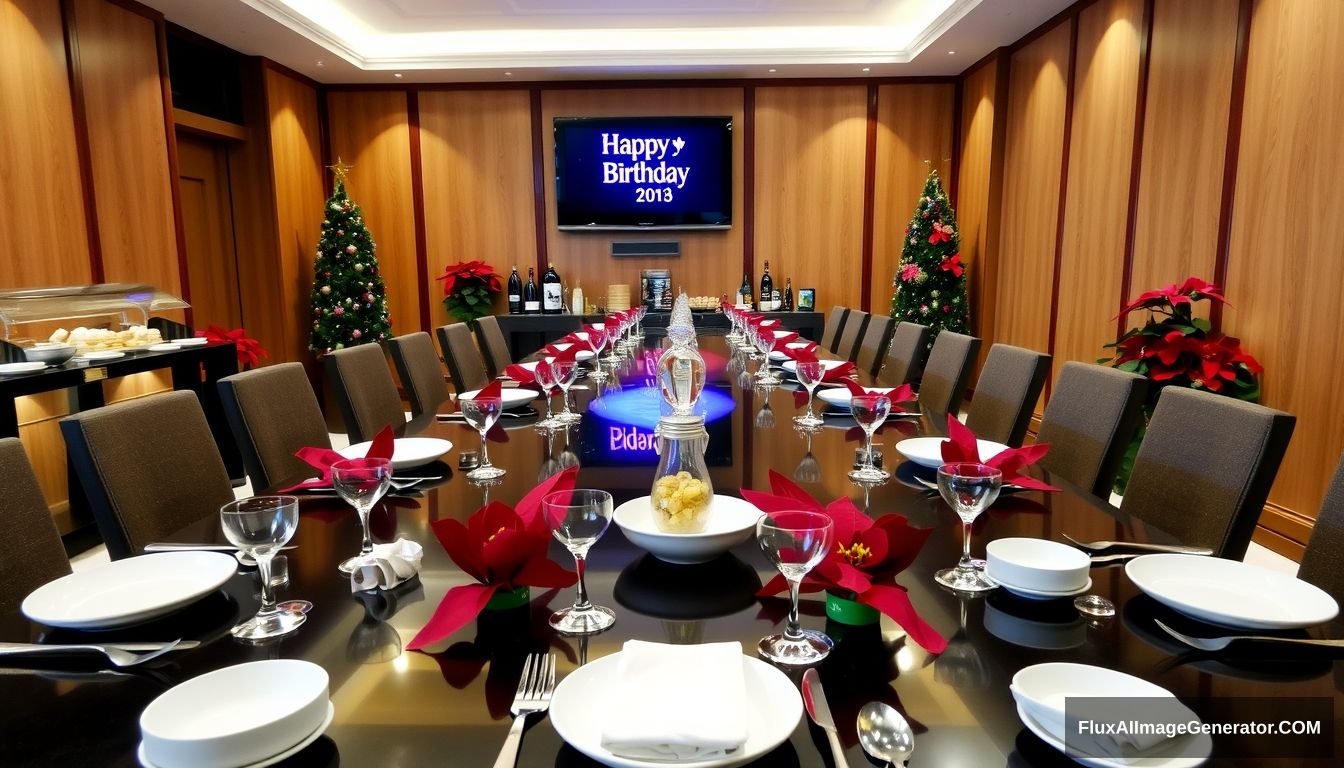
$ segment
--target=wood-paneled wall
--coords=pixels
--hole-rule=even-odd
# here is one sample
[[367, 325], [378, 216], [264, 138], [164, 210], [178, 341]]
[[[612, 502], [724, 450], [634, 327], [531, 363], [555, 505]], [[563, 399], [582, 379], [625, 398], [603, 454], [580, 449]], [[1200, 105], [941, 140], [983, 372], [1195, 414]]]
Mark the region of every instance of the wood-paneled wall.
[[[996, 313], [996, 296], [1000, 217], [1002, 201], [1001, 184], [1005, 122], [1001, 116], [996, 120], [995, 103], [1005, 91], [1006, 78], [1000, 78], [1000, 70], [1004, 67], [1003, 54], [999, 51], [962, 82], [960, 145], [956, 207], [960, 232], [960, 253], [968, 265], [972, 325], [982, 337], [993, 338]], [[981, 363], [989, 351], [986, 344], [979, 352]]]

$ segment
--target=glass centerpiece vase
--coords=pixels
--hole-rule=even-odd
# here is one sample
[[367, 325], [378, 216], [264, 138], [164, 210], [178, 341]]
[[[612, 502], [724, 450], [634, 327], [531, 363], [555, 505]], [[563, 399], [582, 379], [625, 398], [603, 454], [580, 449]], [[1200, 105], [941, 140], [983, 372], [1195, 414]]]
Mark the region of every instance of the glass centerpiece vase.
[[708, 525], [713, 488], [705, 457], [708, 441], [704, 415], [694, 412], [706, 380], [706, 363], [694, 344], [695, 334], [693, 327], [688, 324], [670, 327], [668, 334], [673, 345], [658, 360], [658, 378], [661, 395], [672, 411], [660, 418], [656, 431], [659, 460], [651, 493], [651, 504], [655, 523], [660, 530], [669, 533], [699, 533]]

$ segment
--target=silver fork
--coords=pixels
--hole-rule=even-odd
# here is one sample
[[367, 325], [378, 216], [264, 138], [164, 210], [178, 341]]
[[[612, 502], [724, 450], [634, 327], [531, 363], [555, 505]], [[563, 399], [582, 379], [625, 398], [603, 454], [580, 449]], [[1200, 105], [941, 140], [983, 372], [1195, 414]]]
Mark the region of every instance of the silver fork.
[[103, 654], [116, 667], [129, 667], [139, 665], [177, 649], [182, 640], [178, 639], [164, 645], [156, 650], [145, 653], [135, 653], [109, 646], [91, 644], [69, 645], [55, 645], [12, 643], [0, 643], [0, 657], [51, 654], [67, 654], [71, 652], [90, 651]]
[[515, 718], [493, 768], [511, 768], [515, 765], [527, 716], [531, 714], [543, 712], [548, 709], [555, 684], [554, 654], [530, 654], [526, 661], [512, 705], [511, 711]]
[[1237, 641], [1250, 641], [1322, 648], [1344, 649], [1344, 640], [1322, 640], [1306, 638], [1292, 638], [1269, 636], [1238, 635], [1215, 638], [1196, 638], [1185, 635], [1169, 627], [1159, 620], [1154, 619], [1155, 623], [1168, 634], [1187, 645], [1199, 650], [1211, 652], [1223, 650], [1230, 644]]
[[1082, 542], [1063, 532], [1062, 536], [1080, 548], [1092, 552], [1096, 552], [1114, 548], [1118, 548], [1159, 553], [1172, 553], [1208, 556], [1214, 554], [1210, 548], [1177, 545], [1168, 545], [1131, 542], [1120, 542], [1104, 540], [1089, 542]]

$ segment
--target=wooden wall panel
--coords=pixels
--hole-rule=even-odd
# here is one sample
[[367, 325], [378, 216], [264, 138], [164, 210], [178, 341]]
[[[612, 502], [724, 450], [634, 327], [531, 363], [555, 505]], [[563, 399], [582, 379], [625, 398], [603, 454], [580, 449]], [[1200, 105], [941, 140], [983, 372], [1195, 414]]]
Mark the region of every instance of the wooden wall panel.
[[330, 156], [353, 166], [347, 190], [353, 201], [361, 207], [365, 222], [377, 247], [376, 253], [385, 283], [394, 335], [421, 330], [419, 301], [421, 284], [416, 251], [407, 98], [405, 91], [365, 91], [361, 92], [327, 92]]
[[1124, 259], [1142, 24], [1143, 0], [1101, 0], [1082, 11], [1079, 22], [1072, 125], [1062, 257], [1059, 265], [1058, 290], [1061, 297], [1055, 330], [1054, 367], [1056, 374], [1069, 359], [1092, 362], [1104, 353], [1103, 344], [1114, 340]]
[[866, 87], [856, 86], [759, 87], [755, 93], [755, 257], [758, 265], [769, 259], [776, 282], [792, 276], [795, 289], [811, 287], [817, 290], [817, 308], [825, 313], [834, 305], [860, 306], [867, 100]]
[[938, 170], [945, 186], [949, 184], [950, 161], [952, 152], [954, 87], [949, 84], [880, 86], [878, 90], [878, 103], [872, 270], [873, 274], [870, 298], [872, 312], [885, 315], [890, 309], [893, 279], [901, 257], [904, 230], [916, 206], [930, 168]]
[[141, 281], [180, 295], [181, 290], [168, 143], [155, 21], [105, 0], [75, 0], [74, 5], [94, 189], [99, 205], [98, 226], [106, 281]]
[[[570, 288], [581, 285], [589, 302], [603, 297], [609, 284], [630, 285], [632, 301], [637, 301], [641, 269], [670, 268], [675, 289], [683, 289], [692, 295], [718, 296], [733, 292], [741, 283], [744, 209], [743, 182], [743, 90], [736, 88], [709, 88], [701, 89], [593, 90], [543, 90], [541, 117], [543, 155], [540, 159], [545, 177], [547, 254]], [[633, 116], [638, 115], [731, 115], [734, 121], [733, 150], [733, 226], [728, 230], [648, 233], [632, 232], [561, 232], [556, 228], [553, 118], [567, 116]], [[650, 240], [680, 240], [682, 250], [680, 259], [648, 258], [612, 258], [609, 254], [611, 241], [645, 241]], [[782, 264], [767, 250], [761, 250], [761, 224], [757, 219], [757, 252], [772, 260], [772, 274], [780, 284], [789, 271], [787, 264]], [[515, 213], [523, 210], [522, 198], [515, 196]], [[526, 281], [526, 264], [519, 263]], [[759, 282], [759, 274], [753, 272], [753, 281]], [[758, 169], [762, 159], [758, 149]], [[800, 286], [795, 274], [795, 289]]]
[[[429, 280], [421, 288], [429, 294], [430, 327], [451, 322], [442, 304], [442, 283], [434, 279], [447, 264], [476, 259], [488, 261], [506, 280], [511, 266], [518, 265], [525, 280], [527, 267], [536, 265], [535, 216], [529, 202], [533, 179], [530, 97], [527, 91], [426, 91], [418, 94]], [[502, 292], [497, 300], [497, 311], [507, 311], [507, 298]], [[574, 276], [562, 273], [572, 286]]]
[[1193, 274], [1213, 280], [1222, 179], [1239, 5], [1237, 0], [1191, 3], [1180, 0], [1157, 0], [1154, 9], [1145, 127], [1132, 268], [1131, 294], [1177, 282]]
[[90, 263], [80, 171], [75, 146], [75, 135], [59, 3], [42, 0], [3, 0], [0, 4], [0, 105], [0, 180], [0, 264], [0, 288], [82, 284], [90, 281]]
[[[998, 163], [1002, 162], [1002, 145], [995, 147], [996, 119], [1000, 140], [1003, 135], [1001, 114], [1006, 105], [996, 103], [1001, 63], [996, 57], [966, 77], [962, 91], [960, 138], [961, 155], [958, 167], [958, 197], [955, 201], [962, 257], [968, 268], [971, 308], [971, 326], [982, 339], [994, 339], [995, 296], [999, 219], [998, 183], [995, 152], [999, 152]], [[987, 353], [989, 345], [982, 345], [981, 360]]]

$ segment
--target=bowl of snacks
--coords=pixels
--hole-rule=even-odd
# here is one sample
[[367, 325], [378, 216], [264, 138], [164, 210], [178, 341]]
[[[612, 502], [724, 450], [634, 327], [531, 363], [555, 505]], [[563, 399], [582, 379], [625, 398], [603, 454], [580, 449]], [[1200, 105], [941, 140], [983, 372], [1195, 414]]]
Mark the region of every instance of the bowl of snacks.
[[752, 537], [757, 519], [762, 515], [761, 511], [743, 499], [721, 494], [710, 495], [703, 513], [703, 525], [695, 532], [675, 532], [662, 529], [656, 521], [654, 507], [650, 496], [643, 496], [623, 503], [614, 511], [613, 519], [629, 541], [663, 561], [679, 564], [701, 563], [712, 560]]

